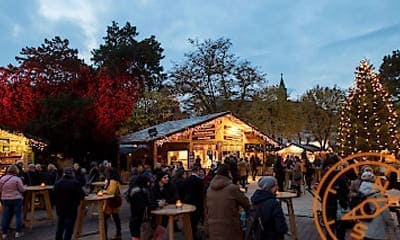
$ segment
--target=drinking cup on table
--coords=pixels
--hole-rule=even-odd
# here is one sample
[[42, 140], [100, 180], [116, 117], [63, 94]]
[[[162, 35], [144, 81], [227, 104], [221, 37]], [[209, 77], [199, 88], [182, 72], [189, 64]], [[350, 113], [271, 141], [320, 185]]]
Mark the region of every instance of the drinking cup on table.
[[162, 208], [166, 205], [166, 203], [165, 199], [156, 200], [158, 201], [158, 204], [161, 209]]

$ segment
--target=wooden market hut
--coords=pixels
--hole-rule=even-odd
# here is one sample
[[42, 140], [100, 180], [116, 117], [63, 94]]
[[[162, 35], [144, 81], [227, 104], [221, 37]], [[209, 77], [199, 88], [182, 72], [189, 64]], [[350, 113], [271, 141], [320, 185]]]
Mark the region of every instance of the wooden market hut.
[[39, 150], [43, 150], [47, 145], [44, 141], [39, 140], [39, 139], [20, 132], [4, 128], [0, 128], [0, 160], [1, 168], [5, 168], [9, 165], [13, 164], [18, 160], [23, 160], [25, 165], [29, 162], [34, 162], [35, 156], [35, 149]]
[[253, 154], [257, 154], [260, 159], [265, 159], [266, 153], [269, 149], [274, 149], [279, 146], [278, 142], [229, 112], [221, 112], [187, 119], [165, 122], [122, 137], [119, 142], [120, 144], [120, 156], [118, 166], [123, 170], [127, 170], [138, 161], [144, 162], [145, 164], [152, 165], [157, 162], [167, 165], [172, 165], [179, 161], [182, 162], [185, 168], [190, 168], [194, 164], [196, 157], [200, 159], [202, 166], [209, 167], [214, 161], [222, 161], [226, 156], [233, 155], [240, 157], [249, 157]]

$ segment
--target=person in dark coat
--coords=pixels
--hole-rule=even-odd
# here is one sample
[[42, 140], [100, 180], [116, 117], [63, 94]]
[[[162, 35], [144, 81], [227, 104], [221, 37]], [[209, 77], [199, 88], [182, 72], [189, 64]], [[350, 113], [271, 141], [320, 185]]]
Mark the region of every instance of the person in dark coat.
[[[337, 194], [333, 194], [332, 192], [329, 192], [326, 200], [326, 204], [325, 213], [328, 221], [336, 221], [332, 227], [338, 240], [345, 240], [346, 222], [341, 220], [337, 219], [337, 215], [338, 205], [343, 209], [347, 209], [349, 206], [348, 198], [350, 190], [348, 183], [347, 174], [341, 174], [339, 178], [333, 183], [333, 187]], [[320, 197], [323, 198], [322, 194], [326, 192], [328, 185], [332, 182], [333, 178], [341, 172], [346, 165], [346, 163], [342, 163], [344, 164], [340, 165], [329, 174], [326, 178], [323, 185], [321, 185], [320, 190]], [[328, 234], [326, 239], [332, 239]], [[326, 169], [329, 169], [331, 166], [326, 165]]]
[[167, 204], [175, 204], [178, 199], [178, 196], [176, 188], [169, 180], [169, 174], [166, 172], [161, 171], [157, 174], [157, 178], [152, 190], [153, 190], [154, 198], [157, 200], [165, 200], [166, 205]]
[[157, 204], [154, 200], [149, 188], [150, 184], [150, 180], [147, 176], [143, 175], [139, 175], [136, 180], [135, 186], [131, 189], [130, 189], [128, 197], [130, 205], [131, 214], [129, 223], [129, 227], [132, 239], [140, 239], [140, 229], [141, 225], [144, 220], [143, 217], [146, 210], [148, 211], [147, 214], [150, 214], [150, 211], [157, 208]]
[[18, 160], [16, 163], [16, 165], [19, 171], [18, 172], [17, 176], [20, 177], [24, 185], [27, 185], [27, 178], [26, 173], [23, 169], [24, 164], [23, 160]]
[[278, 155], [274, 164], [273, 168], [275, 176], [278, 182], [279, 191], [284, 191], [284, 180], [285, 176], [284, 167], [282, 164], [282, 157]]
[[178, 194], [178, 198], [181, 200], [184, 200], [185, 198], [186, 189], [185, 186], [185, 181], [184, 174], [185, 172], [181, 169], [177, 169], [174, 177], [172, 181], [175, 186], [176, 186]]
[[251, 198], [252, 204], [260, 207], [260, 214], [262, 223], [264, 230], [262, 234], [262, 239], [267, 240], [283, 240], [285, 235], [288, 231], [288, 227], [283, 213], [282, 208], [279, 202], [275, 196], [277, 189], [278, 191], [277, 178], [270, 176], [263, 176], [258, 182], [258, 188]]
[[252, 176], [253, 181], [257, 180], [256, 179], [259, 164], [259, 159], [253, 155], [252, 155], [250, 159], [251, 174]]
[[41, 164], [36, 164], [35, 167], [39, 177], [38, 176], [39, 180], [39, 185], [43, 183], [47, 184], [49, 176], [48, 175], [47, 168], [42, 168]]
[[75, 223], [77, 216], [77, 210], [81, 200], [84, 198], [85, 194], [79, 182], [74, 179], [73, 173], [73, 169], [70, 167], [66, 167], [64, 170], [64, 175], [54, 186], [55, 199], [56, 211], [58, 217], [57, 222], [56, 236], [56, 240], [68, 240], [72, 238]]
[[191, 213], [190, 220], [191, 218], [191, 223], [193, 238], [195, 240], [197, 239], [197, 227], [204, 212], [203, 204], [204, 200], [204, 185], [203, 181], [199, 176], [200, 168], [195, 166], [192, 170], [192, 175], [185, 180], [184, 184], [185, 194], [184, 203], [192, 204], [196, 207], [195, 211]]
[[49, 185], [54, 185], [56, 182], [58, 178], [58, 171], [54, 164], [49, 164], [47, 167], [47, 174], [48, 176], [46, 184]]
[[88, 177], [88, 181], [87, 183], [89, 186], [90, 192], [93, 192], [94, 190], [94, 185], [91, 184], [94, 182], [99, 181], [100, 177], [99, 169], [97, 163], [94, 161], [90, 163], [90, 168]]
[[41, 184], [40, 181], [40, 177], [38, 172], [37, 172], [34, 164], [29, 164], [28, 167], [28, 169], [26, 173], [26, 184], [29, 186], [36, 186]]
[[81, 186], [84, 190], [86, 186], [86, 178], [82, 170], [82, 169], [78, 163], [74, 163], [74, 165], [73, 170], [75, 175], [75, 179], [79, 181], [81, 185]]

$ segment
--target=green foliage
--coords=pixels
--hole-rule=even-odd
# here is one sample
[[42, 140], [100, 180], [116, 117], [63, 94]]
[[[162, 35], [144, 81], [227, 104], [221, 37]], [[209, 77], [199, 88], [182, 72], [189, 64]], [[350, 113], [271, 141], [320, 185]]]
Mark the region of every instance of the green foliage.
[[322, 87], [318, 85], [317, 86], [309, 90], [303, 95], [301, 99], [301, 103], [303, 110], [303, 114], [305, 121], [305, 130], [309, 132], [314, 136], [321, 146], [325, 146], [331, 139], [332, 133], [333, 135], [338, 126], [338, 114], [340, 106], [342, 105], [345, 97], [344, 91], [335, 86], [332, 88], [326, 87]]
[[105, 43], [100, 45], [99, 49], [94, 49], [92, 52], [94, 65], [99, 69], [106, 66], [112, 75], [128, 73], [132, 78], [132, 81], [137, 83], [150, 89], [158, 89], [162, 86], [162, 82], [165, 78], [160, 61], [165, 57], [162, 55], [163, 51], [160, 43], [152, 36], [140, 41], [136, 40], [136, 38], [139, 34], [136, 29], [136, 27], [127, 22], [124, 27], [120, 28], [117, 23], [113, 21], [111, 26], [107, 26], [107, 35], [103, 38]]
[[179, 103], [176, 99], [171, 93], [171, 90], [167, 88], [164, 88], [159, 91], [144, 91], [143, 96], [136, 105], [130, 118], [124, 125], [120, 130], [119, 134], [122, 135], [143, 129], [166, 121], [175, 120], [180, 119], [184, 117], [181, 113], [179, 106]]
[[50, 142], [50, 152], [62, 152], [72, 156], [77, 153], [82, 152], [90, 143], [90, 134], [92, 123], [87, 119], [90, 102], [89, 100], [82, 99], [81, 97], [71, 94], [66, 93], [56, 97], [49, 96], [43, 99], [41, 103], [43, 110], [37, 119], [29, 123], [29, 129], [32, 134], [43, 137]]
[[383, 62], [380, 67], [379, 72], [379, 74], [381, 81], [386, 87], [388, 91], [394, 98], [394, 102], [396, 103], [400, 102], [400, 50], [392, 51], [392, 55], [388, 55], [383, 57]]
[[[279, 140], [284, 138], [291, 139], [296, 138], [298, 133], [303, 129], [304, 124], [301, 118], [301, 108], [299, 108], [299, 103], [290, 101], [285, 98], [281, 88], [278, 86], [270, 86], [272, 87], [267, 87], [261, 91], [249, 101], [244, 102], [241, 111], [236, 112], [237, 115], [251, 123], [264, 132]], [[235, 105], [235, 101], [230, 104]]]

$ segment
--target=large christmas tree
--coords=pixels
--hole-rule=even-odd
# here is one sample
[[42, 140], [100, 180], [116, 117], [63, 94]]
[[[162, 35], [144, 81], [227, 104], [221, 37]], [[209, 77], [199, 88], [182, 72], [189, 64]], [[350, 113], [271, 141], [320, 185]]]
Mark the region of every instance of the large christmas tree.
[[373, 66], [369, 64], [366, 60], [362, 60], [356, 69], [355, 76], [355, 86], [350, 88], [349, 95], [346, 99], [341, 111], [340, 124], [339, 128], [337, 145], [342, 156], [347, 156], [359, 152], [379, 152], [383, 150], [388, 150], [394, 153], [398, 148], [399, 141], [396, 137], [396, 122], [397, 114], [394, 112], [392, 103], [389, 95], [380, 82], [378, 77], [374, 70]]

